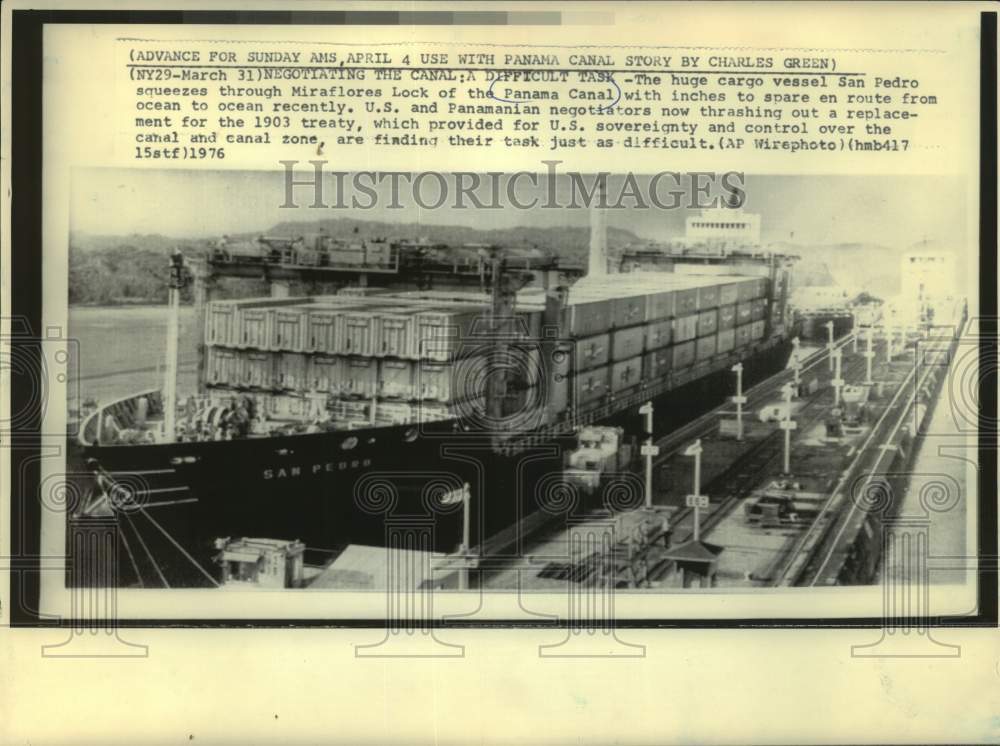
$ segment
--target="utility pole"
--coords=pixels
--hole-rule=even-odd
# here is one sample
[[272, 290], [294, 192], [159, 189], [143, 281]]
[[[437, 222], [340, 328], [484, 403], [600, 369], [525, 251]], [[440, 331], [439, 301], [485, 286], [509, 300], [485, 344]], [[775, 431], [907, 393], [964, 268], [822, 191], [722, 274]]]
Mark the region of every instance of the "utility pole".
[[647, 402], [638, 409], [640, 414], [645, 415], [646, 443], [641, 447], [640, 452], [645, 458], [645, 507], [648, 511], [653, 509], [652, 470], [652, 458], [659, 454], [659, 448], [654, 444], [653, 429], [653, 407], [652, 402]]
[[180, 298], [181, 290], [187, 283], [187, 274], [184, 258], [179, 249], [175, 249], [170, 258], [169, 295], [169, 306], [166, 354], [166, 369], [163, 393], [164, 423], [164, 441], [173, 443], [176, 439], [177, 382], [178, 358]]
[[800, 341], [798, 337], [794, 337], [792, 341], [793, 348], [792, 357], [795, 393], [797, 395], [801, 385], [801, 366], [800, 345]]
[[742, 377], [743, 367], [742, 363], [736, 363], [731, 369], [737, 375], [736, 394], [731, 400], [736, 404], [737, 430], [736, 441], [742, 441], [744, 436], [743, 421], [743, 404], [747, 402], [747, 397], [743, 396], [742, 385]]
[[459, 590], [467, 590], [469, 587], [469, 571], [468, 566], [469, 558], [470, 534], [470, 500], [471, 492], [469, 483], [464, 483], [461, 491], [461, 495], [463, 516], [463, 537], [459, 552], [462, 563], [459, 576]]
[[875, 356], [873, 347], [874, 331], [874, 326], [870, 326], [866, 331], [866, 350], [865, 354], [866, 362], [866, 378], [865, 382], [868, 386], [873, 384], [873, 360]]
[[791, 419], [791, 405], [792, 393], [791, 386], [786, 384], [782, 390], [785, 405], [782, 420], [778, 426], [784, 431], [784, 449], [783, 474], [790, 475], [790, 461], [791, 431], [796, 429], [797, 423]]
[[693, 508], [693, 540], [697, 542], [700, 538], [700, 509], [708, 507], [708, 496], [700, 494], [701, 470], [701, 455], [703, 450], [700, 439], [698, 439], [684, 451], [684, 455], [694, 458], [693, 489], [693, 493], [686, 496], [686, 506]]
[[828, 361], [829, 365], [829, 369], [832, 373], [834, 365], [833, 361], [834, 341], [834, 323], [831, 319], [825, 325], [828, 331], [828, 342], [827, 347], [829, 355]]
[[835, 361], [835, 374], [832, 383], [834, 388], [835, 396], [834, 406], [839, 406], [841, 398], [841, 391], [845, 382], [842, 377], [842, 350], [838, 349], [834, 351]]

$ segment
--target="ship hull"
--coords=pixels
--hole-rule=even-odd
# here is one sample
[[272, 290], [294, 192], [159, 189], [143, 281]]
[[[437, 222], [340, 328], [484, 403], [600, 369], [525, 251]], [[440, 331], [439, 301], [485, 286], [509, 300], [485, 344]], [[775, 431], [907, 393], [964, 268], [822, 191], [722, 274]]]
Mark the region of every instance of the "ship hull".
[[[80, 447], [73, 454], [82, 464], [93, 458], [113, 477], [130, 486], [135, 503], [117, 509], [124, 542], [120, 577], [125, 585], [134, 577], [186, 586], [208, 584], [207, 575], [217, 574], [212, 562], [216, 538], [258, 536], [303, 541], [316, 561], [348, 544], [387, 546], [394, 531], [424, 532], [434, 552], [453, 553], [464, 539], [461, 502], [441, 500], [443, 494], [470, 485], [469, 544], [474, 547], [540, 509], [556, 520], [599, 507], [580, 495], [569, 497], [558, 489], [567, 451], [576, 446], [574, 435], [548, 435], [528, 448], [511, 453], [497, 452], [488, 433], [462, 431], [454, 421], [417, 424], [257, 439], [142, 445], [111, 445]], [[724, 401], [732, 392], [732, 375], [726, 366], [654, 398], [656, 434], [666, 434]], [[789, 345], [784, 340], [744, 360], [746, 386], [782, 370], [788, 360]], [[642, 421], [633, 406], [599, 419], [595, 424], [621, 425], [630, 436], [642, 436]], [[166, 579], [139, 556], [145, 553], [169, 558], [156, 560]]]

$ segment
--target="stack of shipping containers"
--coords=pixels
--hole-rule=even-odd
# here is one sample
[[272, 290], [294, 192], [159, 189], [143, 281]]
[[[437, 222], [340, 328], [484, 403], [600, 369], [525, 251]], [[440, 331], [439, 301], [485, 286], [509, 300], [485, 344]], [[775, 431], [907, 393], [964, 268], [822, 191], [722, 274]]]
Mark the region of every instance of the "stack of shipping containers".
[[[404, 423], [418, 419], [446, 419], [459, 406], [484, 398], [494, 345], [475, 340], [489, 326], [488, 296], [444, 291], [416, 291], [298, 298], [213, 301], [206, 311], [205, 385], [223, 392], [252, 392], [267, 399], [272, 415], [300, 416], [335, 403], [348, 419], [361, 417], [364, 402], [378, 402], [366, 415], [380, 422]], [[627, 273], [586, 281], [571, 289], [555, 346], [542, 344], [542, 300], [523, 294], [518, 298], [516, 322], [503, 333], [515, 343], [509, 348], [523, 370], [520, 381], [509, 381], [505, 414], [527, 400], [544, 403], [549, 421], [568, 410], [585, 411], [613, 397], [625, 396], [707, 360], [745, 348], [764, 337], [768, 306], [768, 279], [752, 277], [661, 273]], [[535, 386], [545, 389], [533, 399], [524, 392]], [[543, 368], [543, 353], [550, 360]]]

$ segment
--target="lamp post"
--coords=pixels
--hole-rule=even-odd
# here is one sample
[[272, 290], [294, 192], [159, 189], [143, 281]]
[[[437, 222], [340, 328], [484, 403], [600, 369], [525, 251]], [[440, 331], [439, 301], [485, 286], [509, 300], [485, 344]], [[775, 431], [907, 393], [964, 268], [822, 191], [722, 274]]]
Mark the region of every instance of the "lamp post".
[[783, 472], [786, 476], [790, 474], [790, 455], [791, 433], [796, 427], [796, 422], [791, 419], [791, 406], [792, 392], [790, 384], [786, 384], [782, 389], [785, 405], [782, 420], [778, 426], [784, 431], [784, 449]]
[[832, 320], [824, 324], [828, 331], [828, 342], [827, 347], [829, 355], [828, 361], [829, 365], [829, 369], [832, 373], [834, 365], [833, 361], [834, 341], [834, 323]]
[[798, 337], [794, 337], [792, 340], [793, 349], [792, 356], [793, 369], [795, 393], [797, 394], [800, 389], [801, 383], [801, 366], [800, 345], [800, 341]]
[[471, 492], [469, 483], [464, 483], [462, 489], [461, 494], [463, 517], [463, 536], [460, 551], [462, 565], [459, 578], [459, 590], [467, 590], [469, 586], [469, 574], [468, 569], [470, 538], [470, 502]]
[[834, 351], [835, 367], [835, 374], [832, 383], [834, 388], [835, 396], [834, 406], [839, 406], [841, 398], [841, 391], [845, 382], [842, 377], [842, 350], [838, 349]]
[[873, 384], [873, 360], [875, 356], [873, 347], [874, 331], [874, 327], [870, 326], [866, 331], [866, 350], [865, 354], [866, 362], [866, 378], [865, 383], [869, 385]]
[[698, 439], [685, 450], [684, 455], [694, 458], [693, 487], [693, 493], [686, 497], [686, 506], [693, 508], [693, 541], [700, 541], [700, 509], [708, 507], [708, 497], [700, 494], [701, 468], [701, 455], [703, 450], [700, 439]]
[[742, 363], [736, 363], [731, 369], [737, 375], [736, 384], [736, 395], [731, 399], [736, 405], [737, 429], [736, 441], [742, 441], [744, 432], [743, 427], [743, 404], [747, 402], [747, 397], [743, 396], [742, 383], [742, 377], [743, 367]]
[[652, 402], [647, 402], [638, 409], [640, 414], [645, 415], [646, 443], [641, 447], [640, 452], [645, 458], [645, 508], [650, 511], [653, 507], [652, 492], [652, 458], [660, 453], [658, 447], [654, 445], [653, 434], [653, 409]]
[[169, 310], [166, 345], [166, 368], [163, 395], [164, 423], [164, 441], [171, 442], [176, 441], [176, 425], [178, 357], [180, 300], [181, 289], [187, 284], [187, 272], [182, 253], [176, 248], [170, 258], [169, 297]]

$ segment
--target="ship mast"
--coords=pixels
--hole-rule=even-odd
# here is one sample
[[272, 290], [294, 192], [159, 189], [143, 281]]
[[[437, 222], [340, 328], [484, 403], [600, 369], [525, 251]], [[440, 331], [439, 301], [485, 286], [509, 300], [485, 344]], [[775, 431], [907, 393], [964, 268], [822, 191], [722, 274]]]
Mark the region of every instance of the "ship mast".
[[163, 392], [164, 424], [164, 442], [172, 442], [176, 439], [177, 379], [178, 363], [180, 298], [181, 290], [187, 283], [188, 276], [184, 262], [184, 258], [179, 249], [175, 249], [170, 259], [169, 294], [169, 307], [166, 346], [166, 369]]

